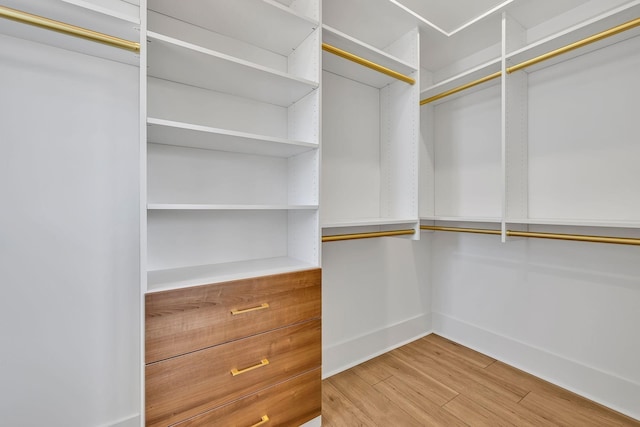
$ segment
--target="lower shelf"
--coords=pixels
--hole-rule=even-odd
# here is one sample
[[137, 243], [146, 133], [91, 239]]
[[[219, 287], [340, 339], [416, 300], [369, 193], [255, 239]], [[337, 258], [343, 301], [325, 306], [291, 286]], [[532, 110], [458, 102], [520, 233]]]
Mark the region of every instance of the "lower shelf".
[[149, 271], [147, 275], [147, 293], [200, 285], [267, 275], [298, 271], [318, 267], [289, 257], [268, 258], [228, 263], [195, 266], [172, 269]]

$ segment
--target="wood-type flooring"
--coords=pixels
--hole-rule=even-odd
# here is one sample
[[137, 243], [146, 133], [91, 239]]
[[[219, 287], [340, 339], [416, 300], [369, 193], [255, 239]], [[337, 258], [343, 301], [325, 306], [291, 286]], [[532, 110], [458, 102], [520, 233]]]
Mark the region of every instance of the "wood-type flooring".
[[434, 334], [432, 334], [331, 377], [323, 381], [323, 404], [322, 413], [323, 427], [346, 427], [369, 426], [392, 427], [431, 426], [578, 426], [582, 427], [625, 426], [640, 426], [639, 422], [494, 359]]

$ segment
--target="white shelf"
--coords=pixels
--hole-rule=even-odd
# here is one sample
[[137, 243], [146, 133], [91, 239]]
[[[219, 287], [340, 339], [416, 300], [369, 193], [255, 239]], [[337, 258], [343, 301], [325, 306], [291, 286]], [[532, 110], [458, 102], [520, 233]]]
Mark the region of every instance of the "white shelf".
[[304, 16], [289, 8], [277, 2], [270, 0], [237, 0], [191, 1], [188, 8], [181, 2], [173, 0], [149, 0], [149, 9], [227, 36], [282, 55], [287, 56], [309, 36], [319, 25], [318, 21]]
[[225, 210], [248, 210], [252, 211], [269, 210], [318, 210], [318, 205], [258, 205], [236, 204], [182, 204], [160, 203], [150, 203], [146, 206], [148, 210], [210, 210], [214, 211]]
[[[140, 24], [139, 18], [123, 13], [96, 6], [86, 2], [76, 1], [74, 5], [68, 1], [45, 1], [3, 0], [1, 5], [14, 9], [48, 18], [131, 41], [138, 42], [140, 38], [139, 28]], [[110, 60], [135, 65], [139, 63], [140, 55], [133, 52], [109, 46], [72, 36], [2, 18], [0, 18], [0, 34], [6, 35]]]
[[297, 77], [176, 39], [148, 31], [148, 74], [154, 77], [252, 99], [285, 107], [289, 106], [318, 88], [318, 83]]
[[[331, 45], [405, 75], [409, 76], [418, 69], [417, 68], [381, 50], [366, 44], [352, 37], [326, 25], [323, 25], [323, 42]], [[397, 79], [373, 70], [325, 51], [323, 54], [323, 69], [333, 73], [377, 88], [381, 88], [389, 84], [397, 81]]]
[[419, 220], [416, 218], [401, 218], [397, 219], [391, 218], [363, 218], [361, 219], [356, 219], [334, 220], [327, 221], [322, 224], [322, 228], [339, 228], [348, 227], [371, 226], [386, 225], [405, 224], [413, 226]]
[[[497, 58], [442, 81], [421, 91], [420, 96], [421, 100], [434, 96], [462, 85], [469, 83], [492, 74], [501, 70], [501, 58]], [[478, 86], [478, 88], [484, 87], [487, 85], [496, 84], [500, 82], [500, 78], [498, 78]], [[442, 99], [445, 100], [449, 100], [454, 98], [457, 94]], [[467, 94], [471, 91], [467, 90], [459, 94]], [[442, 101], [438, 100], [433, 102], [434, 104]]]
[[173, 269], [151, 271], [147, 272], [147, 289], [148, 293], [214, 283], [260, 276], [284, 273], [309, 269], [317, 266], [287, 257], [278, 257], [229, 263], [196, 266]]
[[575, 219], [509, 219], [505, 221], [508, 224], [539, 225], [566, 226], [595, 227], [626, 228], [640, 228], [640, 222], [630, 221], [593, 220]]
[[[637, 0], [621, 6], [574, 26], [506, 55], [507, 67], [514, 65], [570, 44], [636, 18], [640, 15], [640, 1]], [[543, 62], [526, 70], [533, 71], [574, 57], [621, 41], [639, 35], [640, 28], [635, 28], [621, 33]]]
[[155, 118], [147, 118], [147, 138], [149, 143], [195, 148], [279, 157], [287, 158], [317, 148], [317, 144], [241, 132]]
[[431, 221], [454, 222], [466, 222], [489, 223], [501, 223], [501, 219], [493, 217], [460, 217], [438, 216], [430, 216], [428, 217], [421, 217], [420, 220], [423, 221]]

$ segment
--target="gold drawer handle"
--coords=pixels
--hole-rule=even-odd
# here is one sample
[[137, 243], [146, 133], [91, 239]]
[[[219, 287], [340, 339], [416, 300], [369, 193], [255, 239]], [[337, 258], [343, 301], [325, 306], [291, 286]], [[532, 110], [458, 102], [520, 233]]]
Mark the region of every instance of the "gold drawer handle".
[[255, 427], [263, 425], [269, 422], [269, 418], [267, 415], [263, 415], [265, 416], [262, 416], [261, 421], [249, 427]]
[[231, 374], [232, 376], [236, 376], [250, 371], [267, 365], [270, 363], [266, 358], [261, 360], [261, 362], [253, 366], [239, 370], [235, 368], [231, 370]]
[[233, 315], [237, 315], [246, 313], [250, 312], [269, 308], [269, 304], [267, 303], [263, 303], [259, 306], [245, 309], [237, 310], [232, 310], [231, 313]]

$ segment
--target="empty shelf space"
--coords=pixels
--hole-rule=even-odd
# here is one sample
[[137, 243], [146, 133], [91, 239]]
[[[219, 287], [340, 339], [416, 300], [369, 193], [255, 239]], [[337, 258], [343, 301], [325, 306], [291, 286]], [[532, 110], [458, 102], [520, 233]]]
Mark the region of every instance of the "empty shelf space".
[[319, 83], [307, 80], [192, 44], [156, 33], [148, 32], [148, 74], [153, 77], [203, 88], [286, 107], [296, 102], [317, 88]]
[[197, 1], [197, 7], [185, 7], [183, 3], [172, 0], [149, 0], [149, 9], [224, 35], [282, 55], [287, 56], [319, 26], [318, 21], [302, 15], [286, 6], [278, 2], [270, 0], [247, 0], [243, 1], [233, 0]]
[[501, 218], [489, 217], [463, 217], [441, 216], [424, 216], [419, 218], [422, 221], [432, 221], [455, 222], [466, 222], [489, 223], [501, 223]]
[[521, 224], [524, 225], [548, 225], [569, 226], [592, 227], [628, 228], [640, 228], [640, 221], [629, 221], [607, 220], [572, 219], [509, 219], [504, 221], [509, 225]]
[[276, 257], [272, 258], [250, 260], [237, 262], [187, 267], [163, 270], [149, 271], [147, 275], [148, 282], [147, 287], [147, 292], [153, 292], [221, 282], [260, 276], [284, 273], [303, 270], [318, 267], [290, 257]]
[[287, 158], [317, 148], [317, 144], [280, 138], [197, 125], [154, 118], [148, 118], [147, 138], [149, 143], [213, 150]]

